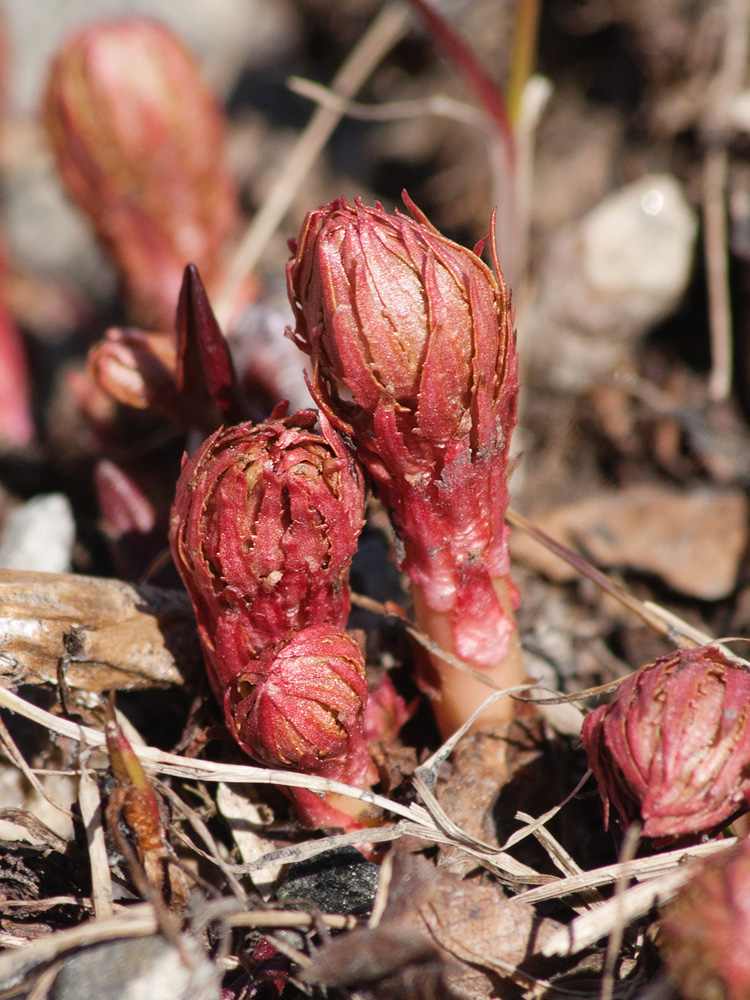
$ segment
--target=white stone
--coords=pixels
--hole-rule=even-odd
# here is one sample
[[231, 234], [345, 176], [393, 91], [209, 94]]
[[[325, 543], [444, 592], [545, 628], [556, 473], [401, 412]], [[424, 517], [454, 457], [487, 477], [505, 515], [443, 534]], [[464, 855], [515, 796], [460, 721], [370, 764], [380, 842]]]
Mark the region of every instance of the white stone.
[[39, 572], [62, 573], [70, 571], [71, 558], [75, 535], [75, 523], [70, 502], [66, 496], [60, 493], [53, 493], [34, 497], [24, 504], [10, 511], [6, 517], [0, 541], [0, 568]]
[[528, 349], [535, 372], [550, 384], [562, 389], [579, 390], [610, 378], [638, 340], [677, 307], [691, 277], [697, 220], [678, 181], [668, 174], [649, 175], [607, 196], [596, 208], [578, 222], [562, 231], [552, 244], [540, 268], [535, 297], [522, 332], [521, 351]]

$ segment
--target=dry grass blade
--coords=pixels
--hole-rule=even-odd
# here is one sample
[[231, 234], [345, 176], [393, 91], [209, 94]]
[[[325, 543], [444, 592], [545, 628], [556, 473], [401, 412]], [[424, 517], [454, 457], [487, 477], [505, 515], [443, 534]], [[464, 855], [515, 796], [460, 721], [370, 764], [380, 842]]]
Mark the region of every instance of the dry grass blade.
[[[608, 937], [601, 990], [600, 1000], [611, 1000], [614, 994], [616, 961], [621, 949], [627, 923], [623, 911], [617, 914]], [[620, 853], [620, 862], [625, 863], [634, 859], [639, 845], [641, 828], [639, 824], [631, 824], [626, 831], [623, 840]], [[626, 876], [622, 874], [615, 884], [614, 901], [621, 901], [627, 885], [628, 880]]]
[[69, 842], [51, 829], [29, 810], [12, 807], [0, 808], [0, 819], [23, 827], [35, 839], [40, 841], [56, 851], [63, 852], [68, 848]]
[[37, 979], [34, 985], [26, 996], [25, 1000], [45, 1000], [48, 996], [51, 989], [63, 964], [61, 960], [53, 963], [46, 969], [42, 973]]
[[708, 392], [711, 399], [717, 401], [728, 399], [732, 388], [732, 309], [729, 276], [727, 211], [727, 185], [729, 174], [729, 160], [725, 133], [730, 101], [740, 92], [746, 75], [748, 56], [748, 35], [750, 27], [750, 7], [745, 0], [727, 0], [725, 7], [724, 49], [720, 69], [714, 81], [714, 95], [704, 125], [709, 140], [703, 167], [703, 225], [712, 361]]
[[71, 812], [64, 806], [54, 800], [47, 792], [39, 781], [36, 775], [26, 762], [2, 719], [0, 717], [0, 745], [4, 750], [10, 760], [23, 774], [31, 786], [37, 793], [58, 811], [69, 817]]
[[449, 818], [420, 774], [416, 772], [413, 779], [416, 790], [424, 802], [438, 828], [446, 835], [446, 842], [461, 847], [506, 881], [512, 884], [535, 883], [547, 881], [547, 877], [541, 875], [533, 869], [517, 861], [505, 852], [472, 836], [458, 826]]
[[704, 244], [709, 305], [712, 358], [712, 369], [709, 384], [709, 395], [712, 400], [719, 401], [727, 399], [731, 391], [732, 373], [732, 317], [729, 284], [729, 269], [727, 247], [726, 201], [729, 161], [726, 148], [713, 145], [707, 152], [704, 160], [703, 191]]
[[79, 780], [78, 799], [82, 821], [86, 835], [92, 882], [92, 898], [96, 917], [100, 919], [111, 917], [113, 913], [112, 899], [113, 899], [111, 876], [102, 821], [102, 807], [96, 775], [87, 768], [82, 753], [80, 763], [81, 770]]
[[637, 859], [631, 862], [621, 862], [554, 880], [549, 884], [527, 890], [521, 893], [518, 898], [531, 904], [549, 899], [560, 898], [571, 894], [584, 892], [596, 886], [613, 884], [622, 877], [644, 882], [668, 875], [678, 868], [682, 868], [687, 861], [700, 859], [727, 849], [737, 842], [734, 837], [719, 841], [712, 841], [689, 848], [685, 848]]
[[[586, 874], [563, 847], [545, 827], [534, 825], [533, 835], [545, 849], [553, 862], [560, 870], [574, 877], [579, 876], [585, 876]], [[603, 900], [601, 893], [595, 888], [586, 888], [577, 893], [583, 905], [570, 904], [580, 912], [584, 912], [592, 907], [600, 904]], [[523, 813], [517, 813], [517, 817], [523, 819], [530, 818]]]
[[328, 928], [340, 930], [350, 930], [357, 926], [358, 922], [356, 918], [348, 915], [332, 914], [317, 914], [295, 911], [269, 910], [252, 910], [236, 914], [228, 919], [228, 923], [235, 927], [262, 928], [276, 928], [315, 927], [318, 921]]
[[[590, 776], [591, 772], [587, 771], [572, 791], [567, 795], [563, 801], [536, 819], [525, 813], [518, 812], [515, 817], [525, 820], [528, 825], [510, 836], [501, 848], [505, 851], [530, 835], [536, 835], [538, 831], [542, 830], [547, 822], [551, 819], [569, 802], [575, 797], [585, 784]], [[570, 865], [566, 861], [563, 865], [562, 870], [568, 872], [572, 870], [581, 871], [570, 859]]]
[[[161, 795], [167, 799], [176, 813], [188, 821], [207, 847], [207, 852], [200, 851], [201, 855], [212, 861], [223, 873], [231, 890], [241, 906], [247, 904], [247, 895], [232, 870], [232, 866], [227, 864], [221, 856], [215, 840], [208, 828], [196, 811], [192, 809], [170, 788], [162, 782], [158, 782], [158, 787]], [[192, 850], [200, 850], [185, 836], [185, 841], [189, 844]]]
[[[531, 689], [535, 686], [531, 683], [511, 688], [499, 690], [489, 696], [481, 706], [438, 749], [416, 770], [421, 779], [429, 788], [433, 788], [440, 765], [448, 758], [459, 741], [463, 738], [473, 725], [489, 707], [501, 698], [518, 694]], [[492, 686], [496, 686], [493, 681]]]
[[653, 907], [668, 901], [691, 876], [693, 867], [686, 865], [667, 874], [632, 887], [610, 899], [597, 908], [579, 916], [547, 942], [542, 950], [546, 957], [572, 955], [606, 937], [621, 927], [632, 922], [647, 913]]
[[[525, 821], [528, 825], [506, 843], [506, 848], [511, 842], [516, 843], [522, 836], [533, 835], [545, 849], [555, 866], [568, 876], [577, 877], [581, 876], [586, 877], [587, 873], [579, 866], [565, 849], [547, 829], [544, 823], [554, 816], [564, 804], [572, 799], [588, 779], [591, 772], [587, 772], [573, 791], [560, 806], [553, 809], [535, 821], [529, 814], [520, 811], [516, 813], [516, 818]], [[583, 910], [602, 902], [603, 898], [596, 888], [584, 888], [578, 894], [584, 903]]]
[[398, 101], [377, 105], [367, 105], [347, 99], [326, 87], [307, 79], [293, 76], [288, 81], [289, 89], [293, 92], [334, 110], [340, 115], [366, 121], [388, 121], [400, 119], [418, 118], [428, 115], [446, 117], [473, 127], [487, 127], [487, 118], [480, 110], [473, 106], [442, 95], [436, 95], [423, 99]]
[[[220, 325], [226, 327], [237, 292], [259, 261], [268, 241], [280, 223], [308, 171], [332, 134], [342, 115], [338, 110], [322, 106], [317, 109], [278, 173], [277, 180], [238, 248], [223, 287], [216, 298], [214, 310]], [[382, 9], [335, 76], [331, 90], [346, 98], [353, 97], [380, 61], [402, 37], [407, 25], [407, 11], [400, 3], [387, 3]]]
[[391, 826], [377, 827], [345, 834], [328, 836], [292, 845], [269, 852], [250, 862], [231, 866], [232, 870], [239, 874], [251, 873], [271, 865], [290, 864], [305, 861], [332, 850], [347, 846], [361, 844], [364, 840], [368, 843], [382, 843], [398, 839], [403, 836], [419, 836], [412, 831], [424, 829], [402, 820]]

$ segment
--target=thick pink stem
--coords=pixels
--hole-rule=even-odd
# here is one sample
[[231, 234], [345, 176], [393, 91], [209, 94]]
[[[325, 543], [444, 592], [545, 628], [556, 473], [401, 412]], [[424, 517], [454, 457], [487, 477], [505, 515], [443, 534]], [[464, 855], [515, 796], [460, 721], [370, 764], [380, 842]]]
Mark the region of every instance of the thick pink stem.
[[[436, 612], [425, 602], [423, 589], [412, 583], [412, 593], [416, 622], [419, 628], [444, 651], [463, 660], [475, 673], [464, 672], [435, 653], [429, 653], [430, 664], [438, 675], [439, 693], [433, 699], [433, 711], [442, 736], [446, 739], [475, 712], [494, 690], [513, 687], [524, 683], [526, 679], [508, 579], [499, 577], [493, 582], [509, 630], [502, 638], [498, 637], [499, 659], [491, 667], [468, 660], [459, 654], [456, 639], [461, 633], [460, 611], [455, 608], [447, 612]], [[510, 697], [502, 698], [490, 705], [472, 726], [473, 731], [506, 724], [513, 718], [513, 702]]]

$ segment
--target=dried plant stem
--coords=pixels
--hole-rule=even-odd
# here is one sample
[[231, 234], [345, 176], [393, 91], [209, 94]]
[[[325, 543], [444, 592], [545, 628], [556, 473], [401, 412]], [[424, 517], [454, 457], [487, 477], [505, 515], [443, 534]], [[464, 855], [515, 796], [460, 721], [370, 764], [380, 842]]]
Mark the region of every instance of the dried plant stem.
[[[277, 180], [253, 221], [236, 251], [224, 283], [216, 298], [214, 311], [220, 326], [225, 330], [231, 317], [232, 305], [243, 283], [258, 263], [267, 244], [292, 202], [301, 183], [342, 117], [342, 111], [329, 107], [319, 106], [280, 170]], [[331, 88], [334, 93], [345, 98], [353, 97], [381, 60], [404, 34], [408, 21], [407, 9], [401, 3], [388, 3], [382, 9], [335, 76]]]
[[708, 390], [710, 398], [715, 401], [725, 400], [730, 395], [732, 378], [732, 318], [729, 288], [726, 207], [726, 191], [728, 168], [728, 158], [726, 150], [723, 146], [712, 145], [705, 156], [703, 174], [703, 194], [704, 242], [708, 293], [712, 364]]
[[594, 909], [575, 918], [572, 923], [550, 937], [541, 950], [545, 956], [566, 955], [576, 954], [619, 926], [630, 923], [656, 906], [662, 905], [674, 896], [679, 888], [691, 877], [693, 870], [690, 865], [684, 864], [664, 875], [647, 881], [629, 888]]
[[34, 772], [29, 766], [21, 753], [1, 717], [0, 719], [0, 750], [4, 751], [13, 765], [19, 769], [36, 793], [58, 811], [70, 819], [70, 810], [53, 799], [46, 791]]
[[438, 94], [421, 99], [403, 100], [374, 105], [362, 103], [347, 99], [329, 88], [305, 78], [293, 76], [286, 83], [291, 91], [341, 115], [363, 121], [384, 122], [428, 116], [445, 117], [471, 127], [486, 128], [487, 116], [474, 106], [447, 96]]
[[[616, 884], [622, 876], [643, 883], [656, 879], [684, 866], [688, 860], [699, 860], [728, 849], [738, 841], [735, 837], [722, 840], [716, 840], [689, 847], [684, 847], [648, 857], [642, 857], [626, 862], [620, 862], [589, 871], [574, 873], [566, 878], [522, 892], [519, 898], [526, 902], [534, 903], [575, 893], [589, 892], [595, 886]], [[518, 818], [523, 818], [525, 814], [518, 813]]]
[[517, 5], [510, 74], [509, 76], [507, 101], [509, 117], [514, 124], [518, 122], [521, 110], [522, 96], [527, 82], [532, 74], [536, 55], [539, 22], [541, 5], [540, 0], [519, 0]]
[[27, 1000], [47, 1000], [55, 980], [64, 964], [62, 959], [53, 963], [41, 972], [30, 991], [25, 995]]
[[[603, 977], [600, 995], [600, 1000], [612, 1000], [614, 994], [616, 961], [622, 946], [626, 925], [620, 914], [616, 912], [614, 925], [611, 930], [606, 949]], [[633, 824], [626, 830], [620, 853], [620, 863], [632, 862], [635, 857], [639, 845], [640, 835], [640, 824]], [[615, 900], [621, 897], [627, 887], [628, 881], [627, 875], [622, 874], [615, 884]]]
[[[533, 185], [535, 142], [538, 125], [552, 92], [552, 84], [544, 77], [536, 75], [527, 80], [520, 97], [520, 103], [515, 125], [517, 156], [516, 170], [513, 180], [513, 195], [515, 206], [515, 231], [509, 236], [506, 232], [505, 239], [511, 239], [514, 246], [512, 264], [515, 270], [506, 276], [510, 284], [512, 278], [513, 300], [516, 311], [516, 326], [522, 338], [528, 292], [528, 262], [531, 204]], [[509, 255], [509, 248], [503, 247], [504, 255]], [[496, 192], [495, 200], [499, 203], [500, 193]]]
[[[447, 739], [473, 713], [486, 701], [489, 687], [500, 689], [521, 686], [526, 679], [521, 650], [507, 579], [496, 579], [495, 588], [504, 613], [513, 625], [505, 654], [492, 669], [469, 663], [472, 672], [458, 671], [453, 664], [441, 655], [441, 650], [456, 657], [453, 621], [455, 612], [437, 612], [429, 607], [419, 586], [412, 584], [415, 619], [418, 627], [440, 647], [438, 651], [428, 650], [430, 661], [439, 678], [439, 697], [433, 701], [433, 711], [441, 734]], [[471, 728], [477, 730], [510, 723], [513, 716], [513, 701], [508, 697], [493, 702]]]
[[704, 163], [703, 183], [704, 244], [705, 248], [712, 362], [708, 391], [711, 399], [721, 401], [730, 396], [732, 380], [732, 318], [729, 286], [726, 212], [727, 204], [728, 155], [726, 147], [728, 110], [731, 101], [742, 89], [747, 68], [750, 25], [750, 4], [745, 0], [724, 0], [725, 22], [722, 62], [713, 84], [713, 93], [704, 123], [708, 142]]
[[96, 774], [87, 768], [81, 754], [78, 799], [82, 820], [86, 834], [92, 882], [92, 898], [95, 914], [98, 919], [107, 919], [113, 915], [113, 897], [111, 876], [102, 821], [102, 809]]

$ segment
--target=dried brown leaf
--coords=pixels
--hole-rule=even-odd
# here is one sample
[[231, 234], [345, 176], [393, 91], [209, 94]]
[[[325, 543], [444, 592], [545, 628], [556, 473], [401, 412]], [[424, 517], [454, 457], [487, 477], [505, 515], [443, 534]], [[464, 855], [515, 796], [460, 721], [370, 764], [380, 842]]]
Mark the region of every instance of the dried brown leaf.
[[[588, 557], [604, 567], [622, 566], [655, 574], [676, 590], [704, 600], [716, 600], [724, 596], [734, 587], [740, 560], [747, 540], [747, 501], [740, 492], [704, 490], [687, 493], [653, 484], [643, 484], [621, 490], [601, 493], [585, 500], [532, 516], [536, 524], [555, 538], [584, 551]], [[577, 573], [523, 534], [515, 534], [512, 543], [513, 555], [534, 565], [554, 580], [572, 580]]]
[[[498, 975], [528, 987], [536, 981], [517, 967], [529, 960], [562, 925], [548, 919], [540, 919], [530, 904], [506, 899], [495, 885], [464, 881], [435, 867], [426, 859], [395, 849], [388, 898], [380, 923], [375, 927], [359, 929], [337, 939], [323, 948], [303, 974], [306, 980], [336, 986], [369, 986], [374, 997], [398, 996], [464, 998], [494, 997]], [[421, 977], [422, 985], [416, 993], [413, 986]]]

